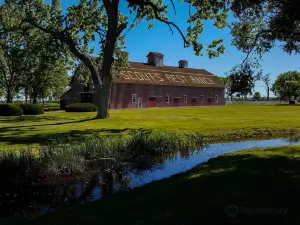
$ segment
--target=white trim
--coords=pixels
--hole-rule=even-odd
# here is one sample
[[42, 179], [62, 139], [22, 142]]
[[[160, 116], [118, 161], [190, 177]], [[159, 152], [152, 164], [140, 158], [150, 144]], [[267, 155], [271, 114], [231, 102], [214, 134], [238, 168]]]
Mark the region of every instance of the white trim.
[[200, 97], [189, 97], [193, 99], [198, 99]]
[[135, 104], [137, 103], [137, 95], [136, 94], [132, 94], [132, 103]]
[[218, 95], [215, 95], [215, 102], [218, 102], [219, 98], [218, 99]]
[[139, 97], [138, 100], [138, 108], [143, 108], [143, 104], [142, 106], [143, 99]]
[[166, 103], [170, 103], [170, 99], [169, 94], [166, 94]]
[[186, 95], [184, 95], [184, 103], [187, 103], [188, 101], [188, 96]]

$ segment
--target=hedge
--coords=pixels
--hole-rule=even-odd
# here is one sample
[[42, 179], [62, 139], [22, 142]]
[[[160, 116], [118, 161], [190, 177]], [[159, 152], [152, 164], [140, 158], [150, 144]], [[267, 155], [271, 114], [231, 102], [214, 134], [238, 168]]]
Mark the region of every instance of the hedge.
[[15, 104], [0, 104], [0, 116], [22, 116], [23, 114], [23, 109], [19, 106]]
[[25, 103], [27, 104], [20, 104], [19, 106], [23, 109], [24, 115], [33, 115], [44, 114], [44, 110], [43, 106], [35, 104], [29, 104]]
[[71, 104], [67, 106], [66, 107], [66, 112], [95, 112], [99, 109], [98, 108], [96, 105], [89, 103], [73, 103], [75, 104]]

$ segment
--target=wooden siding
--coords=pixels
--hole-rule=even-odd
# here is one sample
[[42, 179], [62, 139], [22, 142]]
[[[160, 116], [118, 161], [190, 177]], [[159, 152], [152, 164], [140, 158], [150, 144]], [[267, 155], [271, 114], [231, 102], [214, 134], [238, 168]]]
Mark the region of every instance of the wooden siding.
[[[176, 107], [176, 105], [181, 106], [194, 106], [217, 105], [225, 105], [224, 92], [224, 88], [191, 87], [169, 86], [154, 85], [122, 84], [116, 84], [116, 83], [112, 85], [110, 104], [110, 109], [125, 108], [138, 108], [138, 98], [142, 99], [142, 108], [147, 108], [152, 106], [159, 107]], [[137, 103], [132, 103], [132, 94], [136, 94]], [[169, 103], [166, 103], [166, 99], [167, 93], [169, 96]], [[187, 95], [187, 103], [184, 102], [184, 95]], [[215, 101], [215, 96], [218, 95], [218, 102]], [[201, 103], [201, 96], [203, 96], [203, 99]]]

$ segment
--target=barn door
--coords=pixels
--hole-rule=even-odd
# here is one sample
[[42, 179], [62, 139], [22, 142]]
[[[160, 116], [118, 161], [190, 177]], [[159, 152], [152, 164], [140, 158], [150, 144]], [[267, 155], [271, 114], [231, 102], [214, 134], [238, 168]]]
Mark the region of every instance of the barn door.
[[196, 99], [194, 97], [192, 100], [192, 106], [196, 106], [197, 102], [196, 104]]
[[179, 100], [180, 99], [176, 98], [174, 100], [174, 106], [179, 106]]
[[148, 107], [156, 107], [156, 97], [149, 97], [148, 102]]
[[213, 105], [213, 98], [208, 98], [208, 105]]

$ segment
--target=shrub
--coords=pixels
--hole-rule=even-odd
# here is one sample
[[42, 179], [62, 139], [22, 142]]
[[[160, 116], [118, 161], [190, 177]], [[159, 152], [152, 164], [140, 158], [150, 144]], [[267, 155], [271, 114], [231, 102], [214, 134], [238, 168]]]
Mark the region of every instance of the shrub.
[[20, 104], [19, 106], [23, 109], [24, 115], [33, 115], [44, 114], [44, 110], [43, 106], [35, 104]]
[[15, 104], [0, 104], [0, 116], [19, 116], [23, 115], [23, 111], [22, 108]]
[[98, 108], [97, 107], [96, 105], [89, 103], [73, 103], [75, 104], [71, 104], [66, 107], [66, 112], [96, 112]]

